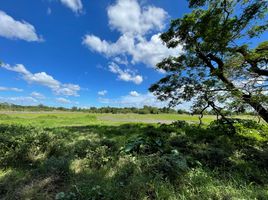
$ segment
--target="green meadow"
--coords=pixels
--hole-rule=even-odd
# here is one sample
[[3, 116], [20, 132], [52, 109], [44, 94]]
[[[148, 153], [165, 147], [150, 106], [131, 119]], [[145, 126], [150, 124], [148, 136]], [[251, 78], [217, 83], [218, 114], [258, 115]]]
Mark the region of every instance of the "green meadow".
[[45, 199], [69, 200], [128, 199], [138, 200], [163, 199], [185, 199], [189, 200], [210, 199], [228, 200], [237, 199], [268, 199], [268, 126], [249, 120], [249, 116], [239, 117], [244, 119], [234, 120], [234, 130], [220, 121], [214, 121], [216, 116], [204, 116], [203, 125], [199, 127], [198, 116], [170, 114], [149, 115], [125, 114], [55, 113], [50, 113], [6, 113], [0, 115], [0, 199], [27, 199], [40, 200]]
[[[83, 126], [95, 124], [115, 125], [119, 125], [123, 123], [162, 123], [169, 124], [175, 121], [179, 120], [183, 120], [193, 124], [199, 123], [199, 115], [175, 114], [111, 114], [107, 113], [103, 114], [95, 113], [67, 112], [3, 112], [0, 115], [0, 124], [13, 124], [28, 125], [42, 127], [51, 127], [74, 126]], [[208, 124], [217, 118], [216, 116], [210, 115], [205, 115], [202, 119], [203, 124]], [[243, 119], [251, 119], [256, 120], [256, 117], [249, 116], [243, 115], [245, 116], [232, 116], [235, 118], [237, 117]]]

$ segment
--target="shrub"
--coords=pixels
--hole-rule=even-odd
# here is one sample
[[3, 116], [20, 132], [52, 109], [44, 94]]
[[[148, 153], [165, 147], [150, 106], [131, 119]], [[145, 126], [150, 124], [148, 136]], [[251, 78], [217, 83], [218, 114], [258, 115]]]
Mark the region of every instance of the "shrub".
[[86, 157], [87, 154], [90, 149], [94, 148], [94, 147], [91, 141], [89, 140], [78, 140], [80, 141], [76, 142], [73, 148], [75, 149], [73, 150], [75, 155], [80, 158], [82, 158]]
[[178, 120], [174, 122], [170, 125], [176, 128], [182, 129], [188, 127], [189, 125], [186, 121], [182, 120]]
[[104, 167], [108, 162], [112, 160], [112, 156], [111, 158], [109, 150], [107, 146], [100, 146], [93, 150], [89, 150], [86, 156], [86, 160], [87, 159], [90, 166], [94, 168], [99, 169], [102, 167]]
[[216, 120], [211, 122], [208, 127], [208, 128], [216, 134], [219, 135], [224, 134], [228, 135], [232, 135], [235, 134], [236, 131], [234, 125], [233, 125], [235, 121], [231, 119], [227, 119], [229, 120], [227, 121], [223, 119], [219, 119], [221, 120]]
[[9, 126], [5, 125], [1, 125], [0, 128], [0, 166], [15, 166], [28, 164], [32, 164], [38, 161], [42, 158], [42, 159], [49, 155], [51, 151], [51, 145], [57, 141], [52, 138], [49, 132], [42, 129], [35, 128], [28, 126], [17, 126], [11, 125]]
[[116, 142], [112, 140], [108, 139], [103, 139], [101, 140], [100, 141], [100, 145], [103, 146], [107, 146], [107, 147], [110, 151], [115, 152], [118, 150], [118, 146]]
[[144, 133], [128, 141], [127, 142], [124, 148], [123, 147], [124, 152], [129, 153], [147, 154], [151, 154], [159, 152], [164, 152], [166, 149], [166, 141], [169, 135], [169, 133], [162, 132], [158, 130], [152, 126], [150, 126], [145, 129], [144, 128]]
[[46, 173], [58, 175], [61, 177], [67, 177], [70, 173], [69, 165], [70, 161], [68, 158], [62, 157], [57, 158], [53, 156], [44, 161], [43, 165], [41, 167], [41, 172]]
[[172, 154], [166, 154], [162, 156], [158, 156], [158, 155], [155, 156], [150, 158], [150, 161], [148, 166], [147, 167], [148, 173], [158, 176], [162, 176], [164, 179], [168, 179], [170, 181], [174, 181], [180, 177], [181, 177], [185, 174], [184, 173], [188, 171], [188, 165], [186, 160], [183, 156], [179, 155], [176, 151]]

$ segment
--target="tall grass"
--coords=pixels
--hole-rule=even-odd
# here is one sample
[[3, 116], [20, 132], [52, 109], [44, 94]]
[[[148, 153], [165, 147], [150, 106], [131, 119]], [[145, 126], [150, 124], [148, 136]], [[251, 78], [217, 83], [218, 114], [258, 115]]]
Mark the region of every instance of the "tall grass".
[[[268, 150], [267, 146], [268, 138], [268, 127], [249, 120], [245, 121], [238, 120], [235, 124], [235, 132], [228, 132], [225, 124], [214, 122], [209, 125], [200, 128], [196, 125], [180, 121], [169, 125], [128, 124], [112, 125], [95, 124], [84, 126], [49, 127], [45, 128], [20, 125], [0, 125], [0, 199], [136, 199], [249, 199], [268, 199]], [[93, 121], [97, 119], [86, 116]], [[37, 120], [44, 120], [39, 116]], [[52, 116], [45, 116], [46, 120]], [[58, 117], [51, 118], [57, 121]]]

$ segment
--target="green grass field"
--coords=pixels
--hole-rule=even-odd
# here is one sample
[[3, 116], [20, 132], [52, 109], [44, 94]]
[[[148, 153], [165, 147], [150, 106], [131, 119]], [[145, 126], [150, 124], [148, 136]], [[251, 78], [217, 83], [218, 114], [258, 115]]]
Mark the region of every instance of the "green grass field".
[[[129, 200], [178, 199], [186, 200], [213, 199], [217, 200], [268, 199], [268, 126], [248, 121], [235, 124], [235, 134], [225, 125], [215, 123], [209, 124], [216, 118], [212, 116], [205, 116], [203, 120], [205, 124], [199, 129], [198, 124], [198, 116], [167, 114], [154, 115], [122, 114], [54, 113], [6, 113], [0, 115], [0, 199], [44, 200], [48, 199], [67, 200], [118, 200], [125, 199]], [[189, 123], [180, 122], [169, 124], [177, 120], [184, 120]], [[249, 119], [248, 115], [240, 118]], [[161, 125], [156, 122], [166, 123]]]
[[[38, 113], [7, 112], [0, 114], [0, 124], [14, 124], [29, 125], [43, 127], [51, 127], [74, 126], [83, 126], [95, 124], [108, 125], [119, 125], [125, 123], [164, 123], [169, 124], [177, 120], [184, 120], [190, 123], [199, 123], [198, 115], [193, 116], [184, 114], [134, 114], [94, 114], [90, 113], [68, 112], [55, 112], [57, 113], [49, 112]], [[211, 116], [207, 115], [202, 118], [203, 123], [207, 124], [216, 119], [216, 116]], [[254, 117], [246, 116], [239, 116], [239, 118], [249, 119], [250, 118], [254, 119]]]

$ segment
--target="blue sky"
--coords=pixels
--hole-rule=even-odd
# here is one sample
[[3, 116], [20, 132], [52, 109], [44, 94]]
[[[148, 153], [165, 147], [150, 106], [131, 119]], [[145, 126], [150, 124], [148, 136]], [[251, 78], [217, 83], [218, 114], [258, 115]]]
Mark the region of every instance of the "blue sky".
[[[0, 60], [2, 64], [0, 68], [0, 102], [28, 105], [44, 104], [51, 106], [77, 107], [104, 106], [126, 107], [131, 106], [141, 107], [147, 105], [160, 107], [167, 106], [166, 102], [159, 102], [148, 90], [149, 86], [165, 75], [155, 69], [155, 64], [170, 55], [177, 56], [182, 53], [181, 45], [174, 49], [167, 49], [159, 38], [159, 34], [168, 29], [170, 20], [181, 17], [190, 11], [186, 0], [1, 0], [0, 5]], [[252, 48], [258, 43], [268, 38], [268, 33], [259, 38], [249, 41]], [[188, 109], [191, 103], [184, 103], [178, 107]], [[240, 42], [249, 42], [244, 40]]]
[[63, 106], [68, 107], [77, 106], [81, 107], [98, 106], [141, 106], [145, 105], [164, 106], [164, 102], [158, 102], [154, 96], [148, 92], [148, 87], [162, 77], [162, 73], [154, 69], [154, 65], [167, 55], [177, 55], [181, 52], [180, 48], [171, 50], [167, 49], [162, 43], [158, 37], [160, 33], [167, 29], [171, 19], [180, 17], [188, 11], [187, 2], [182, 0], [55, 0], [3, 0], [0, 4], [0, 60], [4, 63], [0, 68], [0, 101], [5, 102], [28, 105], [43, 104], [53, 106]]

